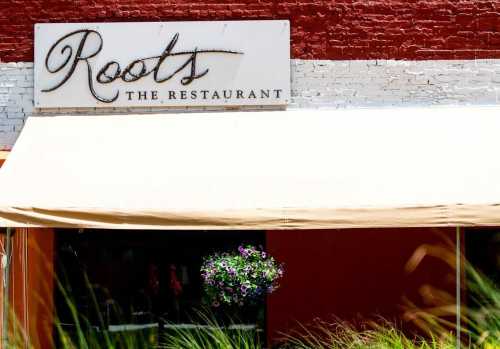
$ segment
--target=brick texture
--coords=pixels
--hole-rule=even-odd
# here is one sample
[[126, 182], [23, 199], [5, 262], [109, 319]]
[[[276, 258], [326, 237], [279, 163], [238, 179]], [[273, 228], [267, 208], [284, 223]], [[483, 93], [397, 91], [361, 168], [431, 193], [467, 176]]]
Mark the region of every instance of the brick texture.
[[[500, 101], [500, 60], [450, 60], [428, 61], [366, 60], [302, 60], [292, 59], [291, 64], [291, 102], [288, 109], [302, 109], [366, 107], [393, 107], [451, 105], [497, 105]], [[48, 116], [56, 114], [100, 114], [157, 113], [186, 112], [204, 110], [220, 110], [220, 108], [194, 108], [190, 109], [158, 108], [86, 108], [42, 109], [33, 108], [33, 63], [22, 62], [16, 63], [0, 63], [0, 150], [11, 148], [19, 134], [27, 117], [32, 116]]]
[[455, 59], [500, 58], [500, 1], [468, 0], [343, 0], [334, 1], [302, 0], [293, 1], [239, 0], [224, 1], [166, 0], [29, 0], [0, 0], [0, 61], [33, 61], [33, 24], [39, 22], [78, 22], [139, 21], [201, 20], [276, 19], [290, 19], [292, 31], [292, 58], [311, 59]]
[[24, 120], [33, 113], [33, 63], [15, 62], [9, 63], [0, 63], [0, 150], [11, 148], [20, 132], [24, 124]]

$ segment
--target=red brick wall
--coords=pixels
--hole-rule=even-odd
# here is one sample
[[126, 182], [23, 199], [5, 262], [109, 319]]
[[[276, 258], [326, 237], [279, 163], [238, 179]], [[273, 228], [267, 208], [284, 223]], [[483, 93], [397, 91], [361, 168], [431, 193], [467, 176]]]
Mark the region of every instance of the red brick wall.
[[316, 0], [278, 1], [233, 0], [216, 2], [209, 0], [202, 1], [140, 0], [56, 0], [46, 1], [0, 0], [0, 61], [33, 61], [33, 24], [38, 22], [147, 21], [191, 20], [290, 19], [292, 27], [292, 57], [307, 59], [447, 59], [500, 58], [500, 1], [468, 0], [376, 0], [372, 1], [358, 0], [320, 1]]

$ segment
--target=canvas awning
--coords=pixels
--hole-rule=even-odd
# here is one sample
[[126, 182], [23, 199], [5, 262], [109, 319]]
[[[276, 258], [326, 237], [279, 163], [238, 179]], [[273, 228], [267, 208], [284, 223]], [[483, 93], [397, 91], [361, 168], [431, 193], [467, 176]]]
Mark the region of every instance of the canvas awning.
[[455, 108], [377, 109], [315, 111], [241, 112], [170, 115], [122, 115], [30, 117], [6, 162], [0, 170], [0, 226], [21, 226], [144, 229], [266, 229], [461, 226], [500, 225], [500, 108]]

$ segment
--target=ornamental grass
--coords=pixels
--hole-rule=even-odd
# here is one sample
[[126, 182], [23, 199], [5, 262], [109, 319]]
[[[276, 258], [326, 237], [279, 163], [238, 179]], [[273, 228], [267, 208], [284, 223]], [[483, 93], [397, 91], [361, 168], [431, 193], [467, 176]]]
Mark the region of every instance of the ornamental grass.
[[[457, 341], [455, 316], [457, 308], [453, 304], [436, 301], [427, 308], [423, 309], [409, 303], [404, 318], [412, 324], [418, 326], [420, 335], [409, 334], [399, 326], [382, 319], [368, 320], [360, 326], [338, 320], [330, 321], [318, 320], [310, 324], [297, 324], [297, 329], [282, 335], [282, 340], [278, 343], [273, 344], [273, 348], [292, 349], [448, 349], [457, 348], [458, 344], [465, 349], [500, 349], [500, 288], [465, 261], [462, 261], [463, 271], [467, 281], [468, 307], [460, 312], [462, 328]], [[200, 311], [192, 321], [195, 326], [189, 327], [175, 326], [159, 335], [157, 330], [112, 332], [107, 330], [101, 317], [99, 327], [87, 320], [83, 314], [79, 313], [71, 294], [71, 289], [65, 288], [59, 281], [58, 286], [65, 299], [65, 304], [69, 311], [73, 322], [71, 331], [61, 322], [56, 319], [54, 326], [57, 340], [53, 347], [65, 349], [199, 349], [259, 349], [268, 347], [261, 334], [251, 328], [238, 326], [237, 321], [220, 323], [209, 311]], [[415, 253], [406, 266], [409, 273], [415, 270], [424, 258], [439, 258], [454, 268], [456, 258], [450, 246], [422, 246]], [[11, 315], [12, 329], [8, 349], [32, 348], [37, 349], [25, 342], [27, 338]], [[434, 295], [441, 294], [444, 301], [452, 299], [454, 295], [445, 295], [443, 291], [432, 290]], [[96, 300], [89, 290], [91, 299]]]

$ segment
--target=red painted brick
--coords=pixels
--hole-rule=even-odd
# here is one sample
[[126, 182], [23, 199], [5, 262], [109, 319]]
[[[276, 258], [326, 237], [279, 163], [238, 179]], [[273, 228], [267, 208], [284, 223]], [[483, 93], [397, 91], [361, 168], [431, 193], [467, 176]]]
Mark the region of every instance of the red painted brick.
[[323, 1], [315, 0], [256, 1], [252, 0], [205, 1], [187, 0], [103, 0], [98, 2], [91, 0], [0, 0], [0, 61], [33, 61], [33, 24], [39, 22], [89, 22], [203, 20], [272, 19], [290, 19], [292, 27], [292, 57], [311, 59], [399, 59], [500, 58], [500, 0], [491, 1], [477, 0], [376, 0], [372, 1], [356, 0]]

